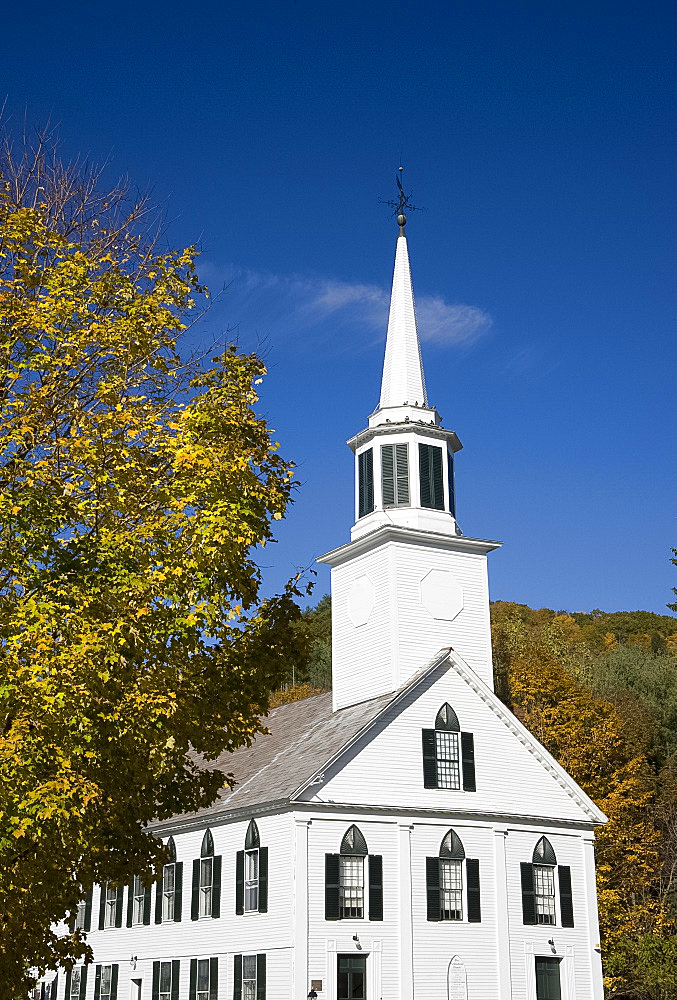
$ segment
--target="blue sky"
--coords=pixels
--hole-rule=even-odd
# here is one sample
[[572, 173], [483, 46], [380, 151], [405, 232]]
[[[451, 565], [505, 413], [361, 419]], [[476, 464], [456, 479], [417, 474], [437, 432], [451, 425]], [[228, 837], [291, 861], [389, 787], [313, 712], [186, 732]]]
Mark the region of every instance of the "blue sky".
[[[379, 199], [393, 197], [395, 168], [403, 158], [406, 185], [426, 211], [410, 215], [408, 234], [429, 396], [465, 446], [456, 463], [459, 522], [466, 535], [502, 539], [505, 547], [490, 557], [491, 597], [568, 610], [666, 609], [677, 575], [668, 558], [677, 542], [675, 451], [675, 12], [669, 3], [536, 2], [322, 3], [169, 3], [12, 5], [3, 16], [0, 81], [9, 129], [51, 121], [59, 125], [64, 153], [109, 160], [109, 177], [124, 173], [163, 204], [173, 244], [200, 242], [200, 273], [214, 291], [228, 286], [197, 335], [207, 341], [229, 327], [242, 345], [263, 350], [270, 369], [260, 400], [287, 457], [297, 460], [302, 488], [274, 546], [262, 552], [266, 588], [275, 589], [297, 567], [347, 540], [352, 518], [352, 457], [344, 441], [364, 425], [378, 398], [396, 228]], [[329, 589], [327, 572], [321, 567], [315, 597]]]

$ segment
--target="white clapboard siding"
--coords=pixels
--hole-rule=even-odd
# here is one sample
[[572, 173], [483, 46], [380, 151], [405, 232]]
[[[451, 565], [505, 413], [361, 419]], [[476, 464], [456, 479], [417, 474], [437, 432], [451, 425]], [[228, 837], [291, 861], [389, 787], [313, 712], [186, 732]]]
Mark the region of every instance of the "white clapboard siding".
[[[425, 690], [416, 689], [400, 711], [397, 706], [387, 710], [377, 735], [368, 732], [334, 768], [327, 770], [324, 783], [313, 787], [308, 792], [316, 801], [395, 806], [401, 803], [410, 808], [428, 808], [462, 812], [466, 809], [489, 814], [539, 816], [590, 823], [590, 817], [553, 774], [549, 773], [528, 745], [521, 742], [517, 736], [455, 671], [447, 670]], [[437, 711], [447, 701], [457, 714], [461, 730], [473, 733], [477, 792], [423, 788], [421, 729], [434, 727]]]

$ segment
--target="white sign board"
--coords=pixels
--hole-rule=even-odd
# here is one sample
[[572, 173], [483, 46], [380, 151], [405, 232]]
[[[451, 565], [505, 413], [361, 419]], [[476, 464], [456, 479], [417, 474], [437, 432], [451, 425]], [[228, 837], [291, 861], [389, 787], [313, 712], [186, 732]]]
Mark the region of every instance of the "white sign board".
[[468, 1000], [466, 969], [463, 962], [459, 956], [454, 956], [450, 963], [448, 975], [448, 1000]]

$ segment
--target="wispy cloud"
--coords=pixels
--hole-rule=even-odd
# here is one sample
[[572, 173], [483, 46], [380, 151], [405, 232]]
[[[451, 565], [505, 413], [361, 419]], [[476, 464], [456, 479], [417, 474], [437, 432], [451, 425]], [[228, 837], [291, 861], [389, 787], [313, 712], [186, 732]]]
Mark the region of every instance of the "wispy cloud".
[[[350, 330], [363, 337], [365, 330], [372, 334], [371, 341], [385, 338], [390, 292], [374, 284], [345, 282], [319, 276], [283, 275], [249, 269], [230, 267], [204, 276], [212, 288], [223, 282], [229, 289], [224, 301], [229, 315], [229, 325], [267, 333], [284, 328], [294, 329], [295, 334], [326, 333], [327, 321], [331, 320], [332, 329]], [[448, 302], [440, 295], [416, 297], [419, 334], [422, 340], [446, 345], [467, 347], [486, 334], [493, 322], [487, 311], [475, 306]]]

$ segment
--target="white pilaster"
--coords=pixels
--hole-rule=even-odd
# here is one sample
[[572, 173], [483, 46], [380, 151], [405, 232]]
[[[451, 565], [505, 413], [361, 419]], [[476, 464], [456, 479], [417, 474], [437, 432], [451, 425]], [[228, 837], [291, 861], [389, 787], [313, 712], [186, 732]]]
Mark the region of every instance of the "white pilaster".
[[599, 930], [596, 885], [594, 850], [594, 838], [590, 836], [583, 839], [585, 882], [585, 898], [588, 923], [589, 954], [592, 988], [591, 1000], [602, 1000], [604, 994], [602, 972], [602, 964], [600, 948], [600, 934]]
[[294, 902], [292, 922], [294, 945], [293, 980], [292, 994], [295, 1000], [306, 1000], [309, 988], [308, 969], [308, 944], [309, 934], [308, 911], [308, 840], [310, 821], [304, 818], [294, 817], [294, 867], [295, 875]]
[[413, 1000], [413, 926], [412, 903], [411, 846], [411, 832], [412, 828], [410, 824], [400, 824], [398, 828], [399, 840], [399, 874], [398, 886], [399, 898], [399, 946], [400, 968], [400, 1000]]
[[494, 862], [495, 884], [496, 920], [496, 949], [498, 972], [498, 989], [497, 1000], [511, 1000], [512, 994], [511, 982], [510, 933], [510, 914], [508, 898], [506, 852], [506, 839], [508, 835], [507, 827], [495, 827], [494, 832]]

